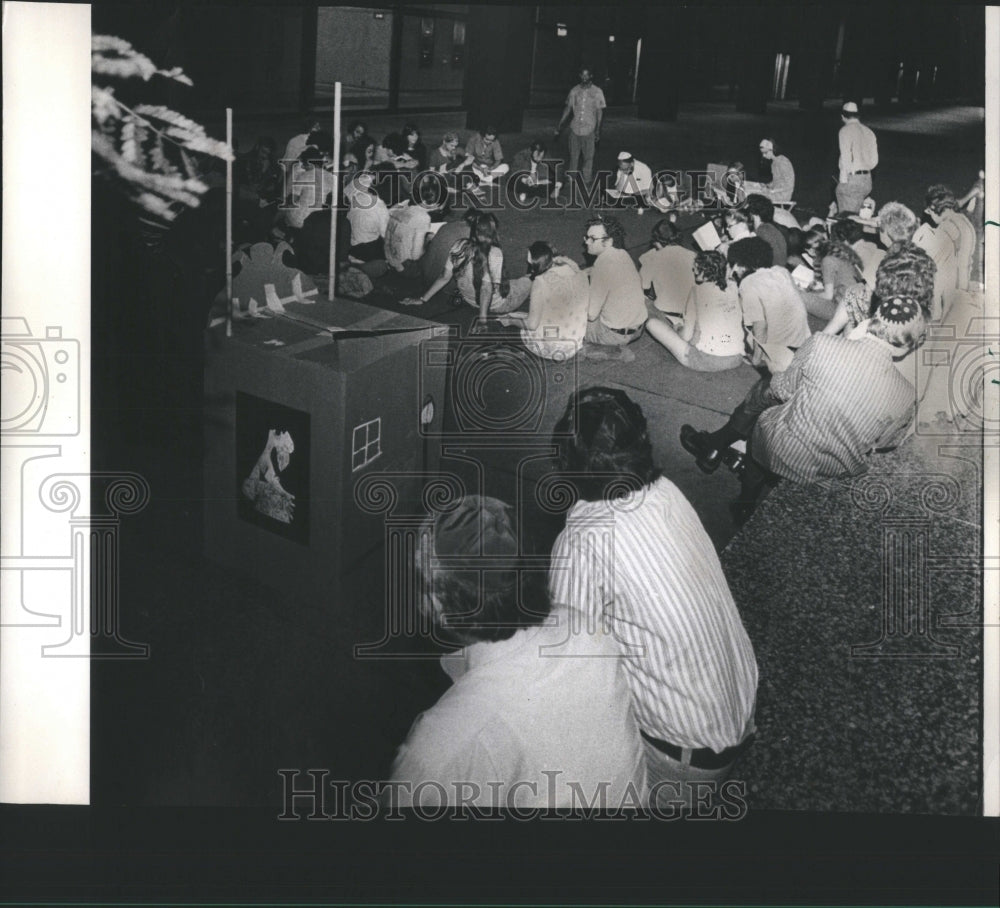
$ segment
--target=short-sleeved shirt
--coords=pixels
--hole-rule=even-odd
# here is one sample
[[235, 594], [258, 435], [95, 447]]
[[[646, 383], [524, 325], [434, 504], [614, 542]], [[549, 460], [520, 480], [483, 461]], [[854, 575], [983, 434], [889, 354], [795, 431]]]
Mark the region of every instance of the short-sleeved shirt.
[[352, 198], [350, 209], [347, 216], [351, 226], [351, 245], [359, 245], [375, 241], [385, 236], [389, 218], [389, 211], [382, 199], [372, 193], [356, 193]]
[[286, 210], [285, 215], [288, 225], [294, 228], [301, 228], [308, 216], [321, 208], [333, 191], [335, 183], [335, 176], [322, 168], [315, 167], [298, 175], [292, 194], [293, 207]]
[[[466, 256], [461, 256], [460, 249], [461, 240], [452, 250], [451, 256], [453, 264], [456, 283], [458, 289], [465, 302], [475, 306], [480, 305], [475, 293], [473, 255], [471, 249]], [[484, 273], [481, 288], [483, 295], [491, 299], [501, 283], [504, 259], [502, 250], [496, 246], [492, 246], [488, 255], [488, 267]], [[464, 257], [464, 265], [460, 262]], [[456, 265], [461, 263], [461, 268]]]
[[839, 302], [846, 290], [858, 283], [862, 283], [862, 277], [853, 264], [837, 256], [827, 255], [821, 260], [821, 274], [824, 285], [831, 283], [834, 287], [834, 300]]
[[647, 251], [639, 257], [641, 283], [644, 289], [652, 286], [656, 294], [655, 301], [656, 308], [663, 312], [683, 313], [685, 305], [691, 292], [695, 285], [693, 267], [696, 256], [694, 252], [677, 244]]
[[474, 164], [491, 170], [503, 161], [503, 153], [499, 140], [495, 138], [492, 143], [487, 143], [481, 133], [475, 133], [467, 142], [465, 150], [466, 154], [474, 157]]
[[588, 309], [588, 319], [593, 320], [599, 319], [608, 327], [614, 329], [637, 328], [644, 324], [648, 316], [639, 273], [630, 255], [626, 250], [612, 247], [601, 253], [596, 259], [592, 269]]
[[634, 194], [649, 192], [652, 188], [652, 172], [648, 165], [639, 161], [634, 161], [632, 172], [627, 174], [619, 169], [616, 174], [615, 188], [619, 193]]
[[605, 97], [602, 89], [592, 84], [586, 88], [578, 84], [571, 89], [568, 95], [566, 105], [572, 109], [573, 113], [570, 129], [577, 135], [586, 135], [595, 131], [597, 124], [597, 111], [605, 109], [606, 105]]
[[772, 373], [781, 372], [789, 365], [796, 349], [801, 346], [810, 335], [807, 314], [803, 301], [787, 270], [779, 266], [772, 266], [755, 272], [743, 278], [739, 286], [744, 325], [751, 334], [754, 323], [764, 322], [767, 340], [753, 337], [752, 361], [754, 365], [766, 365]]
[[861, 123], [856, 118], [846, 123], [841, 129], [838, 136], [840, 152], [839, 167], [841, 174], [846, 175], [863, 170], [872, 171], [878, 164], [877, 140], [873, 131]]
[[783, 234], [774, 224], [762, 222], [755, 231], [757, 236], [765, 241], [771, 246], [773, 253], [772, 265], [785, 267], [787, 262], [787, 243]]

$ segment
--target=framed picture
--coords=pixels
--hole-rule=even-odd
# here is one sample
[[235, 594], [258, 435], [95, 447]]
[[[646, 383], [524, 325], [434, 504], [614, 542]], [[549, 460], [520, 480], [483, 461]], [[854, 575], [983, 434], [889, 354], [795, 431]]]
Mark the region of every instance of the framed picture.
[[235, 433], [236, 493], [240, 518], [304, 545], [309, 544], [310, 466], [310, 417], [307, 413], [242, 392], [236, 392], [236, 429]]

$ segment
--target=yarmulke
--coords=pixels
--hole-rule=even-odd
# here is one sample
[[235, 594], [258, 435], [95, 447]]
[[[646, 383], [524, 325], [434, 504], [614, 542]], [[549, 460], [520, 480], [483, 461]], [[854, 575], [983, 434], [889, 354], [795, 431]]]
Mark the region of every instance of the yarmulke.
[[883, 322], [901, 325], [911, 321], [916, 318], [920, 311], [919, 303], [910, 298], [894, 297], [881, 303], [877, 311], [879, 317]]
[[629, 152], [625, 151], [621, 151], [618, 155], [618, 161], [624, 161], [631, 160], [633, 156]]
[[844, 104], [841, 111], [845, 113], [849, 113], [858, 114], [858, 107], [856, 103], [852, 101], [849, 101]]

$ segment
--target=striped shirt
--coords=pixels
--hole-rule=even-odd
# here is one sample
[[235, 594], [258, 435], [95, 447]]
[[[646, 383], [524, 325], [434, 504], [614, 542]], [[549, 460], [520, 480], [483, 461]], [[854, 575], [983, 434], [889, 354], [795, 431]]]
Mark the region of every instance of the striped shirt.
[[895, 446], [902, 440], [914, 415], [915, 387], [900, 374], [893, 361], [894, 347], [870, 334], [856, 340], [838, 336], [816, 334], [803, 344], [786, 371], [772, 376], [770, 389], [783, 402], [762, 412], [757, 422], [751, 439], [754, 459], [778, 475], [805, 484], [820, 478], [836, 478], [857, 475], [867, 470], [866, 456], [875, 449]]
[[712, 544], [692, 506], [672, 482], [664, 478], [614, 503], [578, 501], [569, 512], [566, 526], [553, 548], [549, 586], [554, 603], [565, 604], [581, 613], [591, 627], [601, 622], [619, 642], [639, 726], [650, 735], [682, 747], [709, 748], [719, 752], [740, 742], [751, 727], [757, 684], [757, 668], [753, 651]]

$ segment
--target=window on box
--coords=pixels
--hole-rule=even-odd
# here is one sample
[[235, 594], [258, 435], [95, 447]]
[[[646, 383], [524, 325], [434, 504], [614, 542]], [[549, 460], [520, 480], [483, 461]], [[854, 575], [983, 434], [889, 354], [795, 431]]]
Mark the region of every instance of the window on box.
[[377, 459], [381, 454], [381, 418], [376, 419], [356, 426], [353, 431], [352, 448], [352, 472], [362, 468]]

